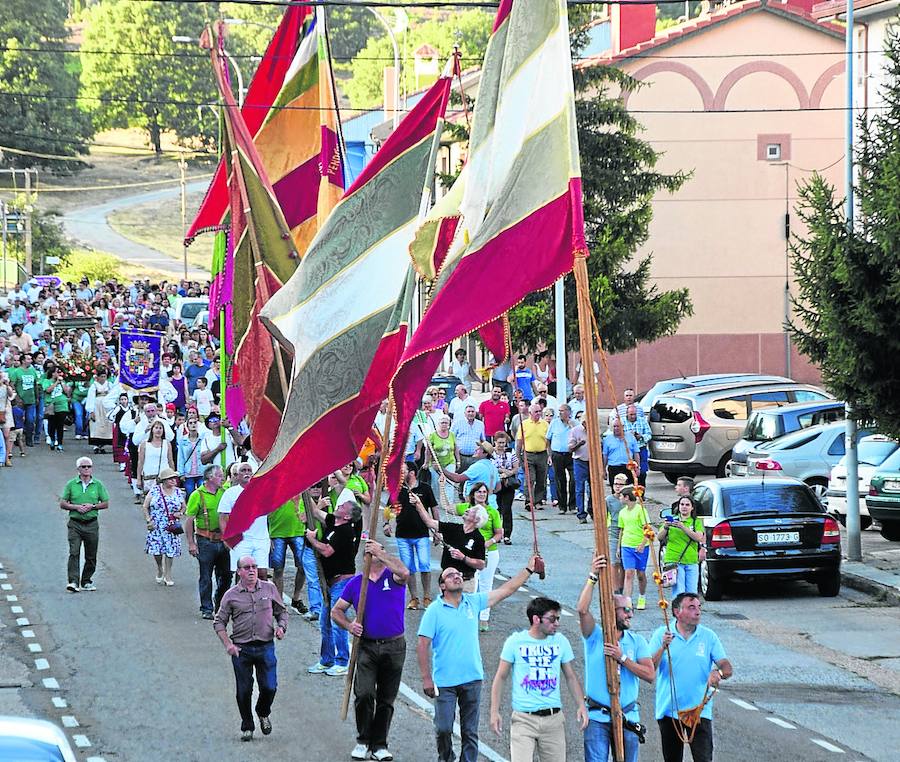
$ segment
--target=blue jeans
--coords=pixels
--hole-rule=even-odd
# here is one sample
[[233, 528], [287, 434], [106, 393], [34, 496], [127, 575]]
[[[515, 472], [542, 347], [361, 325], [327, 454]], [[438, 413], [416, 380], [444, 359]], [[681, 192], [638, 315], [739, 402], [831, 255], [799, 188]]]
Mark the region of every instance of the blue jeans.
[[298, 537], [278, 538], [272, 538], [271, 548], [269, 556], [269, 568], [273, 570], [285, 568], [287, 548], [290, 547], [294, 557], [295, 564], [299, 564], [305, 543], [303, 537], [297, 536]]
[[548, 467], [547, 475], [549, 482], [549, 489], [551, 501], [558, 501], [558, 494], [557, 485], [554, 466], [551, 461]]
[[681, 593], [686, 592], [697, 594], [698, 590], [699, 568], [699, 564], [677, 564], [677, 578], [672, 590], [672, 598]]
[[320, 616], [323, 606], [323, 598], [321, 589], [317, 563], [314, 549], [304, 541], [304, 545], [301, 556], [301, 563], [305, 574], [306, 580], [308, 599], [309, 603], [308, 608], [310, 612]]
[[74, 420], [75, 434], [79, 436], [87, 436], [88, 432], [85, 423], [86, 417], [84, 403], [72, 399], [72, 407], [74, 415]]
[[236, 698], [241, 718], [241, 730], [255, 730], [255, 725], [251, 705], [253, 689], [253, 672], [255, 668], [259, 692], [255, 708], [258, 717], [269, 717], [277, 688], [277, 663], [274, 642], [271, 641], [262, 645], [237, 644], [241, 650], [238, 656], [231, 656], [236, 682]]
[[35, 425], [36, 427], [35, 436], [39, 441], [43, 432], [42, 430], [45, 411], [45, 400], [42, 394], [37, 400], [36, 405], [36, 415]]
[[[34, 441], [35, 434], [36, 414], [36, 404], [24, 404], [25, 421], [24, 430], [25, 442], [27, 446], [32, 446]], [[37, 432], [39, 436], [41, 432]]]
[[455, 758], [452, 746], [453, 725], [457, 703], [459, 704], [461, 741], [460, 762], [476, 762], [478, 755], [478, 731], [480, 700], [482, 681], [477, 680], [456, 686], [440, 686], [438, 695], [435, 701], [434, 724], [439, 762], [453, 762]]
[[[588, 726], [584, 732], [584, 754], [585, 762], [606, 762], [610, 759], [611, 743], [610, 723], [600, 722], [591, 719]], [[624, 756], [625, 762], [637, 762], [639, 751], [639, 741], [637, 735], [625, 729], [624, 734]]]
[[202, 474], [197, 476], [188, 476], [184, 477], [184, 487], [186, 494], [186, 499], [202, 484], [203, 480]]
[[333, 583], [328, 586], [329, 596], [329, 604], [328, 608], [323, 607], [319, 617], [321, 636], [320, 663], [326, 666], [338, 665], [347, 666], [349, 662], [349, 634], [347, 630], [333, 624], [330, 615], [330, 608], [336, 603], [347, 584], [350, 578], [345, 578]]
[[[225, 593], [231, 585], [230, 554], [228, 547], [221, 541], [214, 541], [198, 535], [197, 540], [199, 571], [198, 585], [201, 611], [211, 613], [217, 609]], [[212, 579], [214, 572], [216, 579], [216, 588], [214, 597]]]
[[589, 489], [589, 462], [577, 459], [573, 459], [574, 473], [575, 497], [576, 510], [578, 518], [584, 518], [587, 514], [585, 507], [585, 499], [586, 485]]

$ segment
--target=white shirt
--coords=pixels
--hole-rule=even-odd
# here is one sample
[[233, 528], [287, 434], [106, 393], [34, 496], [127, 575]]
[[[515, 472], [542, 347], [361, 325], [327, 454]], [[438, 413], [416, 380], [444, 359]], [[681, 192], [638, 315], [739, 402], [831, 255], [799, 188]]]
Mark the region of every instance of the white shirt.
[[[221, 433], [217, 434], [210, 430], [206, 434], [203, 439], [200, 449], [201, 459], [205, 454], [214, 450], [221, 442]], [[227, 474], [228, 467], [237, 460], [234, 444], [230, 435], [226, 431], [225, 442], [225, 464], [224, 468]], [[215, 457], [214, 464], [222, 466], [221, 459], [222, 453], [220, 452]]]
[[[138, 446], [147, 439], [150, 427], [151, 421], [147, 419], [146, 414], [142, 414], [135, 426], [132, 436], [132, 443]], [[158, 420], [163, 423], [165, 431], [165, 438], [167, 442], [171, 442], [174, 438], [174, 433], [167, 420], [157, 415], [151, 420], [154, 422]]]
[[[243, 533], [243, 539], [269, 543], [268, 518], [267, 514], [263, 514], [255, 519], [251, 525]], [[240, 485], [235, 485], [225, 491], [218, 505], [218, 513], [223, 514], [230, 515], [239, 497], [245, 488]]]
[[449, 414], [455, 419], [464, 417], [465, 408], [469, 405], [473, 405], [477, 409], [477, 405], [474, 404], [474, 400], [468, 394], [465, 399], [461, 399], [456, 395], [450, 402], [448, 408]]
[[208, 389], [201, 389], [197, 388], [192, 395], [192, 399], [196, 402], [198, 412], [201, 416], [206, 417], [211, 413], [214, 400], [213, 393]]

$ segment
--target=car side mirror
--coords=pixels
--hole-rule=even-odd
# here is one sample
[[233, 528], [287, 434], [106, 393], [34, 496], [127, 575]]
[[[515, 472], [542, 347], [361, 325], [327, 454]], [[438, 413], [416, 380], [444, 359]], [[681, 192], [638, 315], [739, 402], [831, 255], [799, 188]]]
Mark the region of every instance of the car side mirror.
[[671, 507], [664, 507], [660, 509], [659, 516], [661, 521], [667, 521], [674, 517], [674, 514]]

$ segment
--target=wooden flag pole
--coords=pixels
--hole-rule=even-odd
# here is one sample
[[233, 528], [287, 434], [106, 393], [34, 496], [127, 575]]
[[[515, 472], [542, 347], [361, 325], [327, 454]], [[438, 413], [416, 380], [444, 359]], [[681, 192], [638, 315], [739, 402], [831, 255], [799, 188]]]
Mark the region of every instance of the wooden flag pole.
[[[586, 262], [586, 252], [575, 252], [574, 273], [576, 283], [581, 362], [584, 377], [585, 401], [585, 425], [589, 455], [590, 490], [593, 507], [593, 519], [595, 546], [595, 554], [607, 556], [608, 564], [600, 573], [598, 588], [602, 627], [605, 641], [614, 643], [617, 633], [614, 597], [613, 568], [612, 561], [609, 557], [609, 540], [600, 437], [596, 375], [594, 369], [594, 350], [591, 328], [592, 322]], [[619, 762], [624, 762], [624, 740], [620, 696], [619, 664], [612, 656], [606, 656], [607, 683], [610, 696], [610, 711], [615, 759]]]
[[[371, 502], [368, 527], [368, 532], [363, 532], [363, 540], [376, 538], [378, 522], [378, 513], [381, 509], [381, 495], [384, 483], [386, 468], [386, 454], [391, 451], [389, 446], [394, 410], [393, 399], [389, 397], [385, 418], [385, 431], [383, 436], [381, 457]], [[346, 720], [348, 712], [350, 696], [358, 658], [359, 648], [359, 638], [354, 635], [341, 709], [341, 720]], [[363, 625], [372, 558], [371, 554], [365, 553], [358, 602], [355, 621]]]

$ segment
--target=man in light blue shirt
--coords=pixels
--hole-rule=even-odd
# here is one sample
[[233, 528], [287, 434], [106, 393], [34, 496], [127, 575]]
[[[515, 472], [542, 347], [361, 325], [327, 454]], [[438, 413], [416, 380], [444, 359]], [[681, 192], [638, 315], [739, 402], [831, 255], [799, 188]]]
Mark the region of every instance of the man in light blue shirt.
[[459, 705], [461, 746], [459, 762], [476, 762], [478, 755], [478, 729], [481, 688], [484, 676], [478, 634], [479, 611], [492, 607], [517, 591], [533, 574], [538, 558], [532, 557], [528, 566], [501, 586], [487, 593], [464, 594], [462, 574], [452, 566], [443, 570], [439, 580], [441, 596], [426, 609], [418, 629], [417, 657], [425, 695], [435, 700], [434, 724], [439, 762], [451, 762], [455, 759], [452, 743], [453, 724], [457, 705]]
[[499, 712], [500, 697], [507, 678], [512, 672], [512, 714], [510, 722], [511, 759], [516, 762], [534, 759], [536, 750], [541, 762], [566, 762], [565, 722], [562, 712], [560, 685], [560, 674], [565, 676], [567, 685], [577, 707], [576, 714], [583, 731], [589, 723], [581, 683], [572, 666], [574, 655], [569, 639], [558, 632], [561, 606], [558, 602], [541, 596], [529, 602], [526, 611], [530, 629], [512, 634], [504, 643], [491, 691], [490, 725], [496, 734], [502, 733], [502, 723]]
[[468, 491], [474, 483], [483, 482], [488, 488], [489, 492], [488, 503], [495, 508], [498, 508], [496, 492], [500, 484], [500, 477], [499, 472], [492, 459], [494, 448], [489, 442], [481, 442], [475, 452], [473, 462], [461, 473], [455, 473], [442, 468], [444, 477], [462, 486], [463, 499], [468, 499]]
[[627, 407], [625, 417], [622, 422], [626, 433], [632, 434], [639, 446], [639, 484], [645, 486], [647, 473], [649, 465], [649, 455], [648, 444], [652, 437], [652, 431], [646, 416], [638, 414], [636, 405], [632, 404]]
[[[720, 681], [732, 677], [733, 668], [716, 633], [700, 624], [701, 602], [695, 593], [681, 593], [672, 600], [672, 612], [676, 624], [668, 629], [660, 626], [649, 640], [653, 661], [658, 670], [656, 686], [656, 716], [660, 729], [664, 762], [682, 760], [683, 744], [676, 729], [678, 712], [699, 706]], [[690, 747], [695, 762], [710, 762], [713, 758], [712, 699], [704, 707]], [[673, 705], [672, 681], [678, 704]]]
[[467, 402], [464, 407], [464, 414], [454, 417], [449, 431], [455, 436], [460, 455], [460, 470], [463, 471], [471, 465], [475, 458], [475, 454], [481, 442], [487, 439], [484, 424], [481, 420], [476, 418], [476, 406], [474, 402]]
[[553, 469], [560, 514], [576, 511], [574, 470], [573, 457], [569, 447], [569, 434], [574, 426], [569, 405], [563, 403], [559, 408], [559, 415], [552, 420], [547, 432], [547, 439]]
[[628, 462], [632, 460], [636, 462], [639, 457], [639, 446], [632, 433], [623, 433], [621, 422], [617, 419], [611, 423], [611, 429], [602, 436], [602, 460], [607, 472], [609, 484], [611, 488], [616, 474], [622, 473], [630, 477], [630, 473], [627, 466]]

